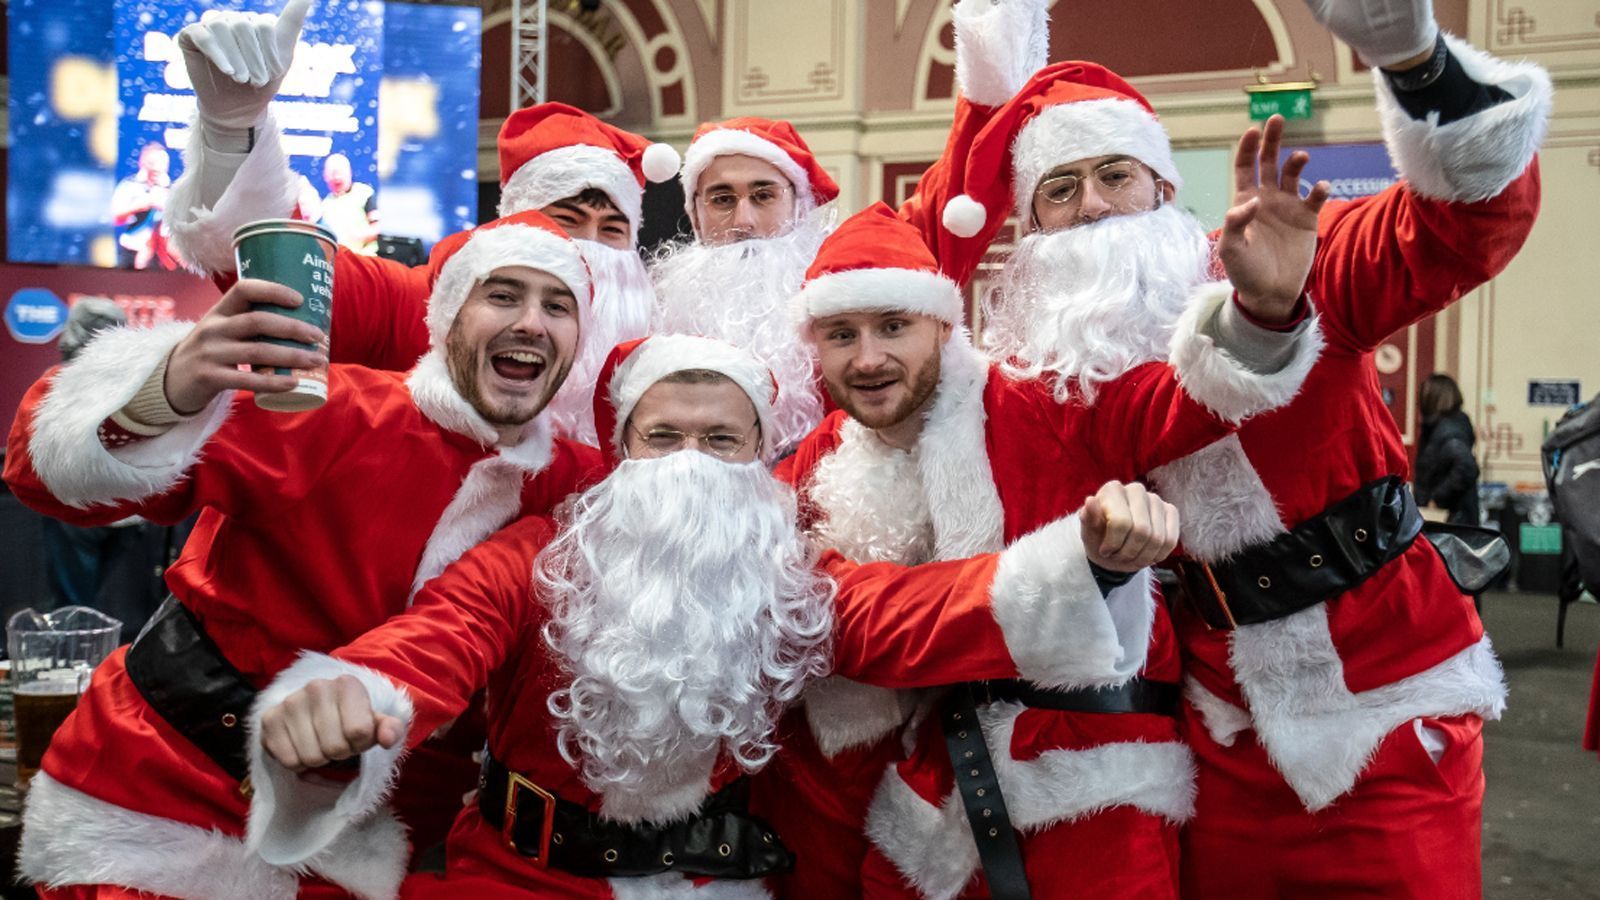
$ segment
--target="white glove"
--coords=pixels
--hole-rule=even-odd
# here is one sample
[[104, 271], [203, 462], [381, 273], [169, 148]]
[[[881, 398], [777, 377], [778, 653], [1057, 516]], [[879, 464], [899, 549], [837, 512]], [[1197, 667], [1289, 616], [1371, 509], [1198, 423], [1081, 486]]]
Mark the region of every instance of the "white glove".
[[1431, 0], [1305, 0], [1313, 15], [1333, 34], [1352, 48], [1369, 67], [1387, 67], [1417, 56], [1434, 47], [1439, 30], [1434, 18]]
[[177, 37], [196, 96], [199, 122], [209, 131], [219, 134], [239, 133], [258, 124], [291, 66], [298, 39], [312, 0], [288, 0], [278, 16], [256, 13], [207, 11], [199, 21], [182, 29]]

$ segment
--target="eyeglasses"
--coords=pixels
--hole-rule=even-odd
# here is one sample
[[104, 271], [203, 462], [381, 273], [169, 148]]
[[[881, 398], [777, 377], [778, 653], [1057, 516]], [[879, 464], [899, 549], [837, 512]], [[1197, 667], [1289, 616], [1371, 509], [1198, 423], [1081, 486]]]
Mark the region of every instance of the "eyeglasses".
[[628, 427], [654, 455], [664, 455], [682, 450], [691, 439], [696, 449], [723, 458], [733, 457], [742, 451], [749, 442], [752, 431], [759, 429], [759, 420], [741, 434], [722, 431], [703, 433], [687, 432], [661, 427], [652, 428], [649, 432], [641, 432], [630, 423]]
[[[1143, 164], [1135, 160], [1125, 159], [1105, 163], [1095, 168], [1088, 177], [1093, 177], [1101, 189], [1114, 194], [1122, 192], [1132, 184], [1139, 169]], [[1054, 205], [1066, 204], [1077, 198], [1084, 176], [1069, 173], [1048, 178], [1039, 183], [1034, 195]]]
[[786, 184], [766, 184], [754, 188], [745, 193], [729, 189], [717, 189], [703, 195], [697, 194], [698, 199], [710, 215], [717, 219], [731, 218], [737, 211], [741, 201], [748, 201], [754, 211], [759, 213], [775, 209], [788, 193], [792, 192], [792, 187]]

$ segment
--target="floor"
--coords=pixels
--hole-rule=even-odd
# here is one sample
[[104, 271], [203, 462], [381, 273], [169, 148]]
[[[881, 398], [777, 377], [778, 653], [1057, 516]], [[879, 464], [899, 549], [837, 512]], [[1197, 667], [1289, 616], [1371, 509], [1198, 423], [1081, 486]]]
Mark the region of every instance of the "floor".
[[1555, 648], [1556, 601], [1552, 594], [1487, 594], [1483, 606], [1483, 619], [1503, 664], [1510, 687], [1509, 707], [1503, 719], [1487, 726], [1485, 748], [1486, 793], [1483, 848], [1484, 896], [1497, 900], [1600, 900], [1600, 758], [1578, 747], [1600, 635], [1600, 606], [1582, 602], [1569, 609], [1564, 649]]

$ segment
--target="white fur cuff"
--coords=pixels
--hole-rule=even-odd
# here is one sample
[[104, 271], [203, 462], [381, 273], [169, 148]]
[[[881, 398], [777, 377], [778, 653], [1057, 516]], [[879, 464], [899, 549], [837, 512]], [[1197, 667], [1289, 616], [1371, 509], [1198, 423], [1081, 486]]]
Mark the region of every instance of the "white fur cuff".
[[151, 328], [115, 328], [103, 333], [57, 374], [37, 409], [28, 446], [33, 465], [45, 487], [62, 503], [79, 508], [122, 501], [140, 501], [169, 490], [186, 474], [211, 436], [221, 425], [231, 408], [232, 392], [221, 393], [206, 409], [160, 435], [137, 441], [111, 452], [99, 441], [99, 425], [129, 402], [160, 363], [192, 328], [192, 323], [169, 323]]
[[807, 686], [802, 697], [807, 722], [819, 749], [830, 759], [847, 749], [873, 744], [900, 729], [910, 718], [915, 709], [916, 694], [862, 683], [836, 675], [814, 681]]
[[1020, 676], [1048, 688], [1112, 686], [1127, 681], [1143, 668], [1150, 639], [1154, 605], [1149, 571], [1145, 569], [1104, 598], [1090, 570], [1081, 537], [1077, 515], [1055, 521], [1019, 539], [1003, 552], [991, 589], [992, 607]]
[[[392, 749], [374, 745], [360, 755], [360, 774], [349, 784], [327, 784], [304, 779], [285, 768], [264, 752], [260, 738], [262, 715], [311, 681], [351, 675], [364, 684], [376, 713], [399, 717], [409, 730], [414, 711], [407, 691], [379, 673], [323, 654], [307, 652], [281, 673], [259, 695], [250, 716], [248, 739], [251, 779], [254, 789], [246, 837], [248, 846], [270, 864], [317, 867], [319, 854], [348, 838], [347, 829], [377, 815], [398, 771], [398, 763], [406, 748], [404, 737]], [[403, 833], [395, 832], [399, 847], [368, 848], [368, 852], [382, 851], [396, 854], [395, 885], [403, 875], [405, 852]]]
[[217, 164], [198, 124], [191, 127], [189, 141], [184, 155], [185, 171], [172, 187], [165, 213], [175, 247], [191, 269], [202, 274], [233, 273], [236, 267], [233, 249], [233, 233], [245, 224], [263, 219], [290, 217], [298, 201], [300, 178], [290, 168], [281, 141], [279, 128], [269, 113], [257, 128], [254, 145], [218, 200], [209, 209], [203, 204], [201, 187]]
[[1502, 61], [1452, 36], [1445, 36], [1450, 51], [1473, 81], [1502, 88], [1514, 98], [1460, 120], [1439, 126], [1436, 115], [1418, 121], [1399, 106], [1381, 69], [1373, 69], [1378, 108], [1388, 150], [1396, 170], [1420, 196], [1451, 202], [1476, 202], [1497, 195], [1528, 168], [1544, 138], [1550, 115], [1553, 90], [1548, 72], [1536, 63]]
[[959, 0], [952, 13], [955, 29], [957, 82], [961, 93], [971, 102], [981, 106], [998, 106], [1008, 101], [1033, 73], [1047, 62], [1049, 38], [1047, 4], [1044, 0]]
[[1276, 372], [1264, 373], [1253, 371], [1216, 343], [1212, 336], [1214, 320], [1224, 304], [1232, 302], [1233, 288], [1227, 281], [1209, 283], [1197, 288], [1177, 326], [1171, 342], [1169, 358], [1186, 392], [1194, 399], [1225, 420], [1234, 423], [1286, 404], [1296, 395], [1319, 356], [1323, 343], [1318, 323], [1314, 316], [1304, 332], [1284, 338], [1296, 342], [1296, 349], [1289, 362]]

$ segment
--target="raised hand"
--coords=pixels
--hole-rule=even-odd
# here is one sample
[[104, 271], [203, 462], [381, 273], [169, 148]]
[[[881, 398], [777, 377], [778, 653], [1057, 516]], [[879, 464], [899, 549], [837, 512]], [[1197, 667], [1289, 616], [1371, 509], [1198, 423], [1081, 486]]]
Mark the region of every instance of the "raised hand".
[[1316, 244], [1318, 214], [1329, 196], [1328, 183], [1319, 180], [1305, 199], [1299, 196], [1299, 177], [1310, 157], [1300, 150], [1291, 155], [1279, 169], [1278, 157], [1285, 120], [1276, 114], [1266, 122], [1265, 129], [1249, 128], [1240, 139], [1236, 151], [1234, 204], [1226, 214], [1217, 252], [1246, 312], [1267, 322], [1285, 322], [1292, 315], [1310, 271]]
[[196, 94], [201, 123], [224, 129], [240, 130], [252, 127], [260, 120], [292, 65], [295, 48], [312, 0], [288, 0], [279, 15], [208, 10], [199, 21], [181, 29], [177, 41], [184, 54], [185, 64]]
[[262, 714], [260, 738], [264, 750], [284, 767], [296, 772], [318, 768], [343, 759], [351, 758], [374, 746], [392, 748], [404, 738], [405, 726], [399, 718], [374, 712], [367, 689], [353, 675], [343, 675], [330, 680], [314, 680]]
[[1095, 495], [1087, 498], [1079, 514], [1082, 540], [1088, 560], [1105, 569], [1121, 572], [1134, 572], [1158, 563], [1171, 554], [1179, 539], [1179, 516], [1177, 508], [1140, 484], [1111, 481], [1102, 486]]
[[259, 366], [289, 368], [314, 368], [327, 363], [322, 352], [256, 341], [257, 337], [281, 338], [313, 346], [324, 346], [324, 333], [312, 325], [265, 310], [252, 311], [251, 304], [270, 304], [294, 309], [302, 303], [301, 295], [286, 286], [254, 279], [240, 279], [175, 347], [168, 362], [164, 385], [168, 403], [176, 413], [187, 415], [200, 411], [224, 390], [239, 389], [262, 393], [279, 393], [294, 390], [299, 380], [292, 376], [242, 370], [239, 366]]

